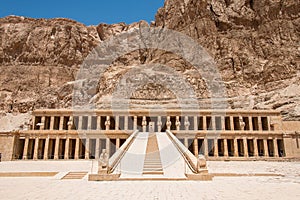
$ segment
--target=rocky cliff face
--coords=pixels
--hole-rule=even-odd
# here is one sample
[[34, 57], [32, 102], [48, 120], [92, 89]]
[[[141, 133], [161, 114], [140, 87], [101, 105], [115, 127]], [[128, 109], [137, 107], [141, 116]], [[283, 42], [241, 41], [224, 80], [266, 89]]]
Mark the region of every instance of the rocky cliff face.
[[225, 82], [229, 99], [232, 108], [239, 108], [276, 109], [281, 110], [286, 119], [300, 119], [300, 83], [300, 11], [300, 5], [299, 1], [289, 0], [285, 1], [279, 0], [266, 0], [262, 1], [256, 0], [167, 0], [164, 7], [159, 10], [156, 16], [156, 26], [159, 26], [175, 30], [184, 33], [197, 40], [199, 44], [206, 48], [216, 61], [222, 77]]
[[72, 90], [69, 86], [68, 82], [74, 80], [78, 66], [94, 47], [99, 43], [99, 39], [97, 31], [95, 27], [87, 27], [77, 22], [65, 19], [54, 19], [50, 20], [40, 19], [32, 19], [12, 16], [0, 19], [0, 67], [1, 71], [0, 78], [0, 94], [1, 100], [0, 105], [0, 109], [6, 112], [26, 112], [35, 108], [43, 108], [41, 107], [56, 108], [64, 107], [63, 98], [66, 103], [70, 96], [70, 91]]
[[[181, 32], [191, 37], [204, 47], [216, 61], [220, 73], [225, 84], [230, 108], [263, 109], [277, 109], [282, 111], [284, 118], [290, 120], [300, 120], [300, 13], [300, 2], [292, 0], [264, 0], [166, 0], [164, 7], [158, 11], [155, 22], [152, 26], [163, 27]], [[73, 83], [80, 65], [93, 48], [105, 40], [112, 36], [142, 25], [149, 26], [144, 22], [127, 25], [123, 23], [110, 25], [104, 24], [88, 27], [75, 21], [64, 19], [31, 19], [13, 16], [0, 19], [0, 100], [0, 110], [7, 112], [25, 112], [38, 108], [65, 108], [71, 106]], [[125, 55], [114, 62], [110, 69], [106, 71], [105, 79], [101, 80], [97, 89], [98, 97], [110, 95], [114, 88], [115, 80], [135, 65], [147, 63], [160, 63], [174, 68], [183, 75], [197, 92], [197, 97], [204, 98], [208, 96], [204, 81], [193, 73], [192, 68], [185, 60], [168, 52], [156, 51], [146, 49]], [[145, 99], [145, 90], [153, 91], [157, 94], [169, 93], [160, 85], [156, 86], [160, 91], [155, 91], [155, 83], [141, 87], [146, 88], [134, 93], [134, 99]], [[155, 94], [151, 96], [159, 99]], [[173, 97], [171, 93], [167, 97]]]

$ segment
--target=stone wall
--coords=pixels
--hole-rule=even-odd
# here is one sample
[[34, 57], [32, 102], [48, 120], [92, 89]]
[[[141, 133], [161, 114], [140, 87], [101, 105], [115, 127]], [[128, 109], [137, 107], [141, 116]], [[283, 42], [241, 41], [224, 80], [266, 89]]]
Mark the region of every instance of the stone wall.
[[1, 134], [0, 137], [0, 152], [2, 155], [1, 161], [8, 161], [12, 160], [13, 151], [14, 143], [14, 137], [9, 134]]
[[288, 131], [298, 131], [300, 134], [300, 121], [284, 121], [282, 122], [283, 130]]

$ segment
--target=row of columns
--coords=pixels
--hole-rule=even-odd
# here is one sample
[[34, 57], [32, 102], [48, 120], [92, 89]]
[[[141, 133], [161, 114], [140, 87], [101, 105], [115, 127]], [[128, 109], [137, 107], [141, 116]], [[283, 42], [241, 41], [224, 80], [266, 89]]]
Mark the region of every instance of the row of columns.
[[[229, 157], [229, 152], [227, 140], [229, 139], [225, 139], [207, 138], [207, 137], [203, 139], [204, 144], [204, 154], [205, 156], [209, 156], [209, 146], [208, 141], [209, 139], [214, 141], [213, 146], [214, 151], [213, 153], [214, 157], [219, 157], [218, 140], [222, 140], [223, 142], [223, 149], [224, 157]], [[239, 157], [239, 155], [238, 140], [241, 139], [243, 142], [243, 157], [249, 157], [248, 146], [248, 139], [245, 137], [241, 138], [236, 138], [233, 139], [233, 143], [234, 157]], [[253, 153], [254, 153], [253, 157], [259, 157], [257, 137], [253, 139]], [[264, 154], [265, 158], [270, 156], [269, 154], [268, 139], [263, 139], [263, 144]], [[273, 141], [273, 145], [274, 157], [279, 157], [277, 138], [273, 138], [272, 141]], [[194, 151], [193, 153], [197, 156], [199, 155], [199, 151], [198, 138], [195, 138], [193, 142], [193, 147]], [[187, 148], [189, 147], [188, 140], [188, 138], [184, 138], [184, 143]]]
[[[59, 149], [61, 140], [65, 140], [64, 159], [69, 159], [70, 147], [70, 140], [72, 139], [76, 140], [75, 147], [74, 159], [79, 159], [80, 149], [80, 144], [81, 146], [80, 140], [85, 140], [85, 144], [83, 144], [85, 147], [85, 153], [84, 158], [86, 159], [90, 159], [90, 140], [94, 140], [96, 141], [95, 148], [95, 158], [99, 158], [101, 149], [106, 149], [108, 153], [109, 151], [110, 153], [110, 140], [109, 138], [105, 138], [105, 147], [101, 147], [100, 138], [83, 138], [85, 139], [77, 138], [61, 138], [57, 136], [56, 138], [52, 138], [48, 137], [46, 138], [42, 138], [36, 137], [34, 140], [34, 147], [33, 160], [37, 160], [39, 156], [39, 144], [40, 140], [45, 139], [44, 151], [43, 157], [45, 160], [49, 159], [48, 156], [49, 155], [50, 139], [55, 139], [54, 161], [59, 159], [59, 154], [60, 150]], [[23, 159], [28, 159], [27, 157], [29, 149], [29, 142], [30, 138], [26, 136], [25, 140], [23, 152]], [[116, 150], [120, 148], [120, 138], [116, 138]]]
[[[190, 127], [192, 120], [194, 125], [193, 130], [198, 130], [198, 116], [185, 116], [183, 124], [186, 130], [190, 130]], [[202, 116], [202, 124], [203, 130], [208, 130], [207, 123], [207, 117], [211, 117], [212, 130], [216, 130], [216, 116]], [[106, 119], [104, 123], [106, 130], [110, 130], [111, 116], [106, 116]], [[58, 130], [64, 130], [64, 124], [65, 116], [60, 116], [59, 126]], [[96, 123], [96, 130], [101, 130], [101, 116], [94, 116], [97, 118]], [[68, 130], [72, 130], [73, 120], [73, 116], [69, 116], [67, 124]], [[180, 116], [173, 116], [177, 118], [175, 123], [176, 127], [176, 130], [180, 130], [181, 125]], [[78, 125], [77, 129], [82, 131], [83, 116], [78, 116]], [[120, 120], [120, 116], [115, 116], [115, 130], [119, 130]], [[54, 130], [54, 126], [55, 116], [50, 116], [50, 125], [49, 130]], [[39, 130], [45, 130], [45, 116], [42, 116]], [[166, 125], [167, 129], [170, 130], [172, 124], [171, 120], [171, 116], [167, 116]], [[87, 125], [87, 130], [91, 130], [92, 124], [92, 116], [88, 116]], [[230, 120], [230, 131], [234, 131], [234, 116], [229, 116]], [[161, 130], [162, 126], [162, 117], [158, 115], [157, 122], [158, 130]], [[128, 123], [129, 121], [128, 116], [121, 116], [124, 117], [124, 130], [128, 130]], [[146, 130], [147, 124], [146, 115], [141, 118], [143, 119], [142, 123], [143, 131]], [[225, 116], [219, 116], [221, 119], [221, 130], [225, 130]], [[249, 131], [253, 131], [252, 117], [248, 115]], [[136, 130], [138, 126], [137, 123], [137, 116], [133, 116], [133, 130]], [[260, 116], [258, 116], [258, 129], [259, 131], [263, 130], [262, 125], [262, 121]], [[270, 125], [270, 117], [267, 117], [268, 123], [268, 130], [271, 130]], [[243, 123], [243, 117], [239, 116], [240, 123]], [[33, 118], [33, 124], [36, 124], [35, 115]]]

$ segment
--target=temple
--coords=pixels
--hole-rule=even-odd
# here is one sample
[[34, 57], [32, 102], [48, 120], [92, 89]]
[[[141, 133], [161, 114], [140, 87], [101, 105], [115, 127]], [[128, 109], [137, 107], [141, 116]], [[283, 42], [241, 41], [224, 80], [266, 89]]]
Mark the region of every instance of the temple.
[[98, 110], [84, 111], [62, 110], [36, 110], [32, 112], [32, 117], [23, 130], [0, 134], [0, 150], [2, 154], [2, 160], [42, 160], [99, 159], [101, 151], [105, 148], [110, 158], [118, 150], [135, 131], [144, 132], [149, 132], [150, 124], [154, 132], [165, 133], [169, 130], [194, 156], [203, 155], [208, 160], [275, 160], [300, 158], [299, 140], [300, 122], [283, 121], [279, 112], [271, 110], [170, 110], [163, 111], [155, 110], [131, 110], [127, 111], [117, 110]]

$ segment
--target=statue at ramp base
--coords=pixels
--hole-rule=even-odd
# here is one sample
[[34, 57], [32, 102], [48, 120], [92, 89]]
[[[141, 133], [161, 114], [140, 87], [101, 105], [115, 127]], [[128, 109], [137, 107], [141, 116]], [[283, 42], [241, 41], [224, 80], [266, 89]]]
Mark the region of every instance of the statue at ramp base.
[[107, 173], [108, 165], [109, 157], [107, 152], [106, 149], [103, 149], [98, 162], [98, 167], [99, 165], [98, 172], [100, 174]]

